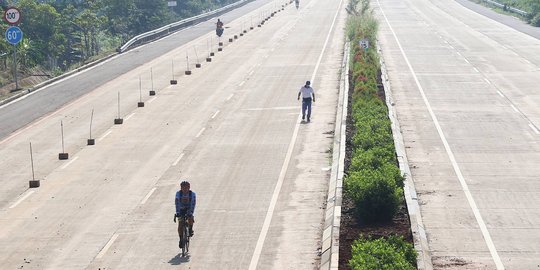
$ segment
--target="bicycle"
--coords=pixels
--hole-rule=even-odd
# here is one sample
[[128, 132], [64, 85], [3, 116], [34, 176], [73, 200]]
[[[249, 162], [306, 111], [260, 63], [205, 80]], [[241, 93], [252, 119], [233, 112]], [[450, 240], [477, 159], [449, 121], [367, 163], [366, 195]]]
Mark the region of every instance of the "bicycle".
[[184, 257], [188, 254], [189, 248], [189, 244], [191, 236], [190, 237], [190, 232], [189, 228], [188, 219], [189, 218], [187, 214], [183, 214], [185, 215], [179, 216], [175, 215], [175, 219], [178, 218], [178, 222], [180, 222], [181, 226], [181, 231], [182, 233], [180, 237], [179, 247], [182, 251], [182, 257]]

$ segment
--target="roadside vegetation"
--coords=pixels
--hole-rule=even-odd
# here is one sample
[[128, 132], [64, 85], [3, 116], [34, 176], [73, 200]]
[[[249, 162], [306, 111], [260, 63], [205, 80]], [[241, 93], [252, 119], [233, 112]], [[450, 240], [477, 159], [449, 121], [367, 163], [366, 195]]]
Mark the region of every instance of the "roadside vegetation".
[[[176, 0], [177, 7], [168, 7], [166, 1], [130, 0], [45, 0], [41, 1], [29, 0], [0, 0], [0, 5], [4, 10], [8, 7], [15, 6], [21, 11], [22, 19], [18, 26], [23, 30], [24, 37], [17, 47], [17, 67], [22, 76], [38, 75], [45, 78], [58, 75], [98, 58], [111, 53], [125, 42], [138, 34], [214, 9], [230, 4], [239, 0]], [[0, 88], [13, 80], [13, 47], [3, 37], [0, 43]], [[1, 25], [2, 34], [10, 26], [4, 21]]]
[[[530, 24], [537, 27], [540, 27], [540, 0], [491, 0], [507, 6], [508, 7], [513, 7], [526, 12], [529, 14], [524, 19]], [[475, 0], [475, 2], [487, 5], [486, 1], [480, 0]], [[505, 9], [495, 8], [502, 12], [505, 12]]]
[[[416, 269], [416, 253], [412, 244], [409, 221], [403, 194], [403, 179], [397, 164], [391, 126], [385, 101], [384, 91], [380, 82], [380, 70], [379, 57], [376, 47], [377, 21], [371, 13], [368, 0], [352, 0], [348, 8], [350, 15], [347, 27], [347, 36], [351, 44], [352, 51], [351, 64], [350, 117], [348, 126], [346, 174], [344, 181], [344, 202], [340, 241], [343, 246], [340, 250], [341, 267], [357, 270], [372, 269]], [[360, 41], [369, 42], [369, 49], [362, 48]], [[354, 240], [350, 241], [351, 235], [357, 233]], [[341, 252], [344, 248], [347, 252]]]

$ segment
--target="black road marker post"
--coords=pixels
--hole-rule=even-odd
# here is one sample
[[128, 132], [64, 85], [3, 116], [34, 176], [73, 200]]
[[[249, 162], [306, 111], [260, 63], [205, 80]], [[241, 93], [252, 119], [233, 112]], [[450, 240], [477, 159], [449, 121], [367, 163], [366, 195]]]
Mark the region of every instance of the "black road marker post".
[[189, 57], [187, 51], [186, 53], [186, 60], [187, 68], [185, 72], [185, 75], [191, 75], [192, 73], [189, 67]]
[[151, 67], [151, 90], [149, 91], [149, 95], [151, 96], [155, 96], [156, 94], [155, 89], [154, 91], [153, 80], [153, 71]]
[[213, 44], [212, 46], [213, 42], [213, 39], [211, 35], [210, 40], [210, 56], [214, 56], [215, 55], [213, 51], [212, 51], [213, 49]]
[[209, 44], [207, 40], [207, 48], [209, 52], [209, 54], [207, 58], [206, 57], [206, 62], [211, 62], [212, 60], [210, 53]]
[[114, 124], [117, 125], [123, 124], [123, 120], [124, 119], [120, 118], [120, 92], [118, 92], [118, 118], [114, 119]]
[[31, 162], [32, 176], [32, 180], [29, 181], [29, 187], [32, 188], [36, 188], [40, 186], [40, 180], [36, 180], [35, 177], [34, 168], [32, 148], [31, 141], [30, 143], [30, 152]]
[[62, 151], [63, 152], [59, 153], [59, 160], [67, 160], [69, 157], [68, 153], [65, 153], [64, 146], [64, 138], [63, 125], [63, 121], [61, 121], [61, 137], [62, 147]]
[[171, 78], [170, 83], [171, 85], [175, 85], [177, 84], [177, 80], [174, 77], [174, 59], [170, 62], [172, 62], [172, 80]]
[[195, 46], [194, 48], [197, 62], [195, 66], [197, 67], [195, 68], [201, 68], [202, 65], [200, 63], [197, 51], [197, 49]]
[[[145, 105], [143, 101], [142, 100], [142, 83], [140, 75], [139, 77], [139, 87], [140, 97], [140, 101], [138, 103], [138, 107], [144, 107]], [[171, 83], [172, 85], [172, 80]]]
[[87, 145], [95, 145], [95, 139], [92, 138], [92, 125], [93, 119], [94, 109], [92, 109], [90, 122], [89, 135], [89, 139], [87, 141]]

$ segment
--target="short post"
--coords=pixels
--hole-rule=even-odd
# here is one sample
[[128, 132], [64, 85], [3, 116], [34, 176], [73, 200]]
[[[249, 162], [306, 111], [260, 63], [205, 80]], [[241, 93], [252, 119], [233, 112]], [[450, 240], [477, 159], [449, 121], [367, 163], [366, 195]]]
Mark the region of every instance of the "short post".
[[114, 119], [114, 124], [116, 125], [123, 124], [123, 120], [124, 119], [120, 118], [120, 92], [118, 92], [118, 118]]
[[93, 107], [91, 114], [90, 124], [89, 133], [89, 139], [87, 141], [87, 145], [95, 145], [95, 139], [92, 138], [92, 125], [93, 119], [94, 109]]
[[187, 51], [186, 54], [186, 60], [187, 68], [185, 72], [185, 75], [191, 75], [192, 73], [190, 69], [189, 68], [189, 59]]
[[212, 35], [210, 38], [210, 56], [214, 56], [214, 52], [212, 51], [213, 49], [213, 44], [212, 46], [213, 42]]
[[[138, 103], [138, 107], [144, 107], [144, 102], [142, 100], [142, 81], [140, 75], [139, 78], [139, 87], [140, 97], [140, 101]], [[172, 80], [171, 83], [172, 85]]]
[[210, 58], [211, 54], [210, 56], [210, 50], [209, 45], [207, 40], [207, 49], [209, 50], [209, 54], [207, 58], [206, 57], [206, 62], [211, 62], [212, 60], [211, 56]]
[[65, 153], [64, 146], [64, 138], [63, 125], [63, 121], [61, 121], [61, 137], [62, 147], [62, 151], [63, 152], [59, 153], [59, 160], [67, 160], [69, 157], [68, 153]]
[[177, 80], [175, 80], [174, 75], [174, 59], [171, 60], [172, 64], [172, 80], [171, 78], [170, 83], [171, 85], [175, 85], [177, 84]]
[[40, 180], [36, 180], [35, 178], [34, 167], [33, 158], [33, 154], [31, 142], [30, 143], [30, 150], [31, 162], [32, 176], [32, 180], [29, 181], [29, 187], [32, 188], [36, 188], [40, 186]]
[[152, 96], [156, 95], [156, 93], [154, 89], [153, 82], [153, 71], [151, 67], [151, 90], [149, 91], [149, 95]]
[[195, 52], [196, 56], [196, 58], [197, 62], [195, 66], [197, 67], [195, 68], [201, 68], [201, 66], [198, 55], [196, 47], [194, 47]]

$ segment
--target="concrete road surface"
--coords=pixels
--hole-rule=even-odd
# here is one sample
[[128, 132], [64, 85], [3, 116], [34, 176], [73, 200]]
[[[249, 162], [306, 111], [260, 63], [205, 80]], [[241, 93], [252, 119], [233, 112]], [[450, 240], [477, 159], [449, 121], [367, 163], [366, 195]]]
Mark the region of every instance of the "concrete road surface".
[[[175, 40], [169, 38], [126, 53], [124, 57], [142, 62], [136, 68], [117, 73], [91, 91], [16, 131], [0, 141], [0, 264], [6, 269], [317, 269], [319, 260], [321, 232], [329, 172], [332, 140], [342, 55], [345, 12], [343, 0], [303, 0], [298, 11], [291, 5], [277, 13], [260, 28], [256, 26], [258, 17], [277, 9], [283, 1], [267, 1], [234, 21], [227, 21], [223, 51], [218, 53], [207, 62], [209, 40], [216, 42], [213, 31], [164, 52], [156, 54], [147, 63], [138, 57], [157, 45]], [[195, 229], [188, 257], [179, 257], [178, 238], [173, 220], [175, 195], [181, 179], [188, 179], [198, 198]], [[317, 96], [311, 124], [300, 123], [300, 103], [296, 99], [298, 90], [306, 80], [312, 80]], [[41, 187], [28, 190], [28, 181], [32, 179], [29, 148], [30, 141], [32, 145], [36, 179], [41, 179]], [[87, 76], [113, 69], [117, 63], [110, 61], [91, 70]], [[37, 110], [51, 101], [35, 99], [33, 104], [26, 104], [25, 111]], [[174, 75], [179, 84], [170, 86], [172, 60], [175, 65]], [[81, 78], [79, 86], [70, 81], [69, 88], [91, 87]], [[57, 160], [60, 152], [69, 153], [69, 160]], [[96, 140], [96, 146], [86, 146], [86, 141], [90, 136]], [[64, 150], [61, 138], [60, 122], [64, 125]], [[123, 125], [113, 125], [114, 118], [123, 118]], [[157, 96], [147, 95], [153, 84]], [[93, 125], [90, 131], [90, 114], [94, 110]], [[235, 34], [240, 36], [231, 43], [227, 40]], [[183, 75], [188, 66], [193, 75]], [[248, 29], [253, 17], [255, 29]], [[144, 102], [144, 107], [137, 108], [138, 101]], [[197, 60], [203, 65], [195, 69]]]
[[448, 0], [414, 1], [378, 0], [373, 3], [378, 17], [381, 21], [379, 38], [387, 67], [395, 104], [404, 139], [408, 157], [435, 269], [540, 269], [540, 124], [540, 40], [470, 10], [456, 2]]

